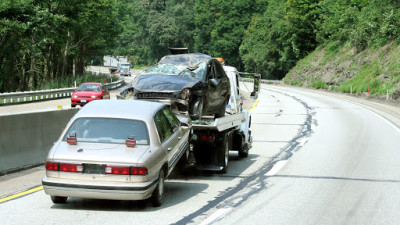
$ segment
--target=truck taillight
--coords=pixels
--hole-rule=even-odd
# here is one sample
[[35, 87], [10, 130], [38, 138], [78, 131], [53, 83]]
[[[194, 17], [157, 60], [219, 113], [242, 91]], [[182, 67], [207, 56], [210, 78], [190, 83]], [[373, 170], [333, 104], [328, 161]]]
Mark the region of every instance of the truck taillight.
[[130, 167], [125, 167], [111, 166], [107, 166], [105, 170], [106, 174], [124, 175], [129, 175], [130, 173]]
[[46, 162], [46, 170], [53, 171], [58, 171], [58, 163], [52, 162]]
[[209, 135], [203, 134], [201, 137], [202, 140], [204, 141], [208, 140], [211, 141], [215, 138], [211, 135]]
[[81, 173], [83, 172], [83, 165], [81, 164], [74, 164], [60, 163], [59, 168], [60, 166], [60, 171], [66, 172], [70, 172]]

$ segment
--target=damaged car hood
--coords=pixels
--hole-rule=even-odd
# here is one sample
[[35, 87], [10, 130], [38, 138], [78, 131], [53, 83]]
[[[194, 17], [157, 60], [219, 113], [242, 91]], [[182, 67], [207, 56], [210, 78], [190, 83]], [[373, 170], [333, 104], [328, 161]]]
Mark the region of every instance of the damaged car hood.
[[174, 75], [139, 75], [132, 86], [136, 89], [134, 90], [140, 91], [142, 90], [148, 92], [171, 92], [180, 91], [185, 88], [190, 88], [201, 81], [195, 78], [190, 77], [186, 76]]

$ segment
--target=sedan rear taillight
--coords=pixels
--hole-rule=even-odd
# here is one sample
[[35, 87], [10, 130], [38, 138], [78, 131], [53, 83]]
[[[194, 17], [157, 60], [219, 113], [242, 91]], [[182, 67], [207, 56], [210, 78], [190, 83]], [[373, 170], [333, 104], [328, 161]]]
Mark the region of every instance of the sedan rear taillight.
[[147, 175], [147, 168], [141, 167], [127, 167], [111, 166], [107, 166], [105, 172], [107, 173], [105, 174], [122, 175]]
[[[147, 175], [148, 173], [147, 168], [141, 167], [118, 166], [106, 166], [105, 168], [105, 172], [106, 174], [119, 175]], [[73, 172], [74, 173], [83, 173], [84, 167], [84, 165], [82, 164], [59, 163], [54, 162], [46, 162], [46, 170], [51, 171]]]
[[66, 172], [70, 172], [81, 173], [83, 172], [83, 165], [81, 164], [74, 164], [60, 163], [59, 168], [60, 166], [60, 171]]
[[106, 174], [110, 174], [123, 175], [129, 175], [130, 173], [130, 167], [125, 167], [111, 166], [107, 166], [105, 170]]
[[147, 168], [141, 167], [131, 167], [131, 175], [147, 175], [148, 171], [147, 173]]
[[50, 162], [46, 162], [46, 170], [53, 171], [58, 171], [58, 163]]

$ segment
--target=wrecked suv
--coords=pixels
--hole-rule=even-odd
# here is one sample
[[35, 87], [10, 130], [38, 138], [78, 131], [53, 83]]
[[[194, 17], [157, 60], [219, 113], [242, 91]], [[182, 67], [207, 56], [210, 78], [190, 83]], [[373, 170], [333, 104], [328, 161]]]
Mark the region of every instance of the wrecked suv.
[[192, 119], [196, 120], [206, 115], [210, 116], [215, 115], [216, 118], [224, 117], [227, 103], [230, 97], [230, 84], [227, 76], [220, 63], [215, 59], [208, 55], [196, 53], [187, 54], [169, 55], [164, 57], [155, 65], [149, 68], [143, 72], [121, 91], [121, 97], [126, 99], [130, 98], [161, 102], [171, 106], [172, 109], [179, 112], [187, 112]]

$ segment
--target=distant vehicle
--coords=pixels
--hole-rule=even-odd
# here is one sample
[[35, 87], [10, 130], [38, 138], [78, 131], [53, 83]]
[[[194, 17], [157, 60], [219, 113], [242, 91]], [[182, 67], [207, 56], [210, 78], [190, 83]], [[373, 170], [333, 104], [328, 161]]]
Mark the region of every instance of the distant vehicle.
[[106, 87], [104, 86], [100, 83], [93, 83], [89, 82], [87, 83], [82, 83], [77, 89], [71, 96], [71, 107], [75, 107], [77, 105], [83, 106], [89, 102], [96, 100], [105, 99], [110, 99], [110, 94]]
[[230, 98], [230, 84], [227, 76], [220, 63], [215, 59], [208, 55], [199, 53], [191, 53], [189, 54], [183, 54], [169, 55], [164, 57], [155, 65], [142, 72], [133, 82], [125, 87], [120, 93], [122, 97], [127, 96], [132, 92], [134, 99], [140, 99], [161, 102], [170, 105], [175, 112], [187, 112], [192, 119], [196, 120], [205, 115], [215, 115], [216, 118], [223, 117], [225, 113], [226, 106]]
[[125, 76], [131, 76], [131, 64], [129, 63], [124, 63], [119, 65], [119, 69], [118, 70], [120, 75]]
[[114, 56], [108, 55], [103, 57], [103, 66], [108, 67], [114, 67], [118, 68], [120, 64], [128, 63], [128, 58], [123, 56]]
[[164, 183], [182, 156], [188, 154], [189, 148], [189, 138], [191, 127], [191, 119], [183, 116], [176, 117], [166, 105], [160, 103], [131, 100], [124, 101], [118, 100], [109, 101], [96, 101], [82, 108], [69, 122], [58, 140], [51, 149], [46, 160], [46, 172], [42, 182], [46, 194], [50, 195], [53, 203], [65, 203], [68, 197], [120, 200], [141, 200], [150, 198], [154, 206], [162, 205], [164, 194]]

